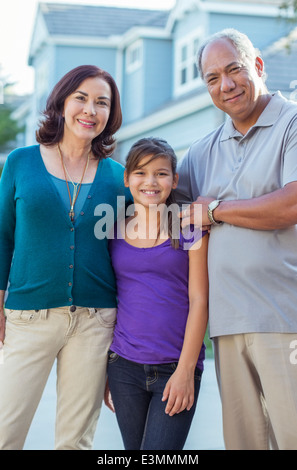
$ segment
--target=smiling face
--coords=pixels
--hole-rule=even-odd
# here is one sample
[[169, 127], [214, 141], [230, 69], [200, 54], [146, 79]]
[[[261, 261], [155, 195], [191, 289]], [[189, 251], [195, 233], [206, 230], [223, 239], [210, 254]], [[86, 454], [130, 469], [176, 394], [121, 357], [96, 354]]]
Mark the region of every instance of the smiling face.
[[245, 133], [257, 120], [267, 103], [267, 91], [264, 83], [262, 77], [264, 70], [262, 58], [258, 57], [254, 60], [246, 58], [242, 58], [239, 52], [230, 40], [225, 38], [216, 40], [206, 46], [202, 56], [202, 67], [204, 79], [206, 83], [211, 97], [216, 107], [222, 110], [230, 116], [236, 128], [241, 132]]
[[109, 84], [101, 78], [97, 77], [85, 79], [74, 92], [66, 98], [64, 105], [64, 110], [63, 114], [64, 120], [64, 139], [68, 137], [90, 143], [94, 138], [101, 134], [107, 124], [110, 113], [111, 103], [111, 90]]
[[142, 158], [138, 166], [129, 173], [129, 176], [125, 170], [125, 185], [130, 188], [131, 193], [134, 199], [134, 204], [140, 204], [147, 207], [151, 204], [165, 204], [171, 192], [171, 190], [176, 188], [178, 180], [177, 174], [173, 175], [172, 165], [169, 159], [161, 156], [153, 159], [151, 154]]

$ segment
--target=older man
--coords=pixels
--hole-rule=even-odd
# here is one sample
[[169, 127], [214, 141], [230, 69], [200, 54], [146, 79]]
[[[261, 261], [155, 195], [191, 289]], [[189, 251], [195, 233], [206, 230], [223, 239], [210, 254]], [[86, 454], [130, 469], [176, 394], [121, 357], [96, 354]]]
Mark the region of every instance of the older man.
[[202, 205], [203, 226], [211, 225], [209, 249], [210, 307], [210, 335], [214, 340], [217, 371], [222, 400], [224, 436], [227, 449], [297, 449], [297, 366], [292, 358], [297, 336], [297, 109], [296, 103], [285, 100], [280, 93], [270, 94], [265, 85], [264, 63], [248, 38], [237, 30], [224, 30], [208, 39], [199, 51], [198, 60], [200, 71], [214, 104], [228, 115], [225, 123], [203, 138], [193, 144], [179, 165], [180, 180], [177, 195], [180, 202], [193, 201]]

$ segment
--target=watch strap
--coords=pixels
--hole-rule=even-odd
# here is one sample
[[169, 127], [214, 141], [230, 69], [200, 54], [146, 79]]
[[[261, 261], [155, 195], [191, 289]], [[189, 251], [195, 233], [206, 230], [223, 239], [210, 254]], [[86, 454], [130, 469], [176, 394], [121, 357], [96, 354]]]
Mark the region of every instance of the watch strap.
[[214, 200], [216, 201], [211, 201], [213, 202], [209, 204], [208, 209], [208, 216], [209, 220], [212, 225], [220, 225], [224, 222], [220, 221], [217, 221], [214, 219], [213, 212], [219, 205], [222, 201], [220, 200]]

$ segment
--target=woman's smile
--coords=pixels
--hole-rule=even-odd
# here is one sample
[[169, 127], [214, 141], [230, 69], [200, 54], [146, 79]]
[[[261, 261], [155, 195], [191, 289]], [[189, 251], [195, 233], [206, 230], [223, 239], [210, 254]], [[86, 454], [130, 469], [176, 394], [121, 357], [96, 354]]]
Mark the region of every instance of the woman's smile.
[[80, 119], [77, 119], [78, 122], [84, 127], [92, 128], [92, 127], [96, 125], [96, 123], [94, 122], [89, 121]]

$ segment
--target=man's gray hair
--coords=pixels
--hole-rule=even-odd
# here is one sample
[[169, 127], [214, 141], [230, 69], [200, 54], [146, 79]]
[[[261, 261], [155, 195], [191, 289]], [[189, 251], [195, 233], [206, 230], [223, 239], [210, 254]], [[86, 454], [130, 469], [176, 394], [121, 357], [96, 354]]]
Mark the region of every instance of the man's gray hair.
[[259, 50], [254, 47], [251, 41], [248, 36], [232, 28], [227, 28], [208, 37], [201, 45], [198, 51], [197, 56], [197, 64], [200, 76], [203, 78], [202, 63], [202, 57], [204, 50], [208, 44], [220, 39], [227, 39], [232, 43], [239, 53], [243, 60], [249, 59], [248, 60], [253, 62], [260, 54]]

